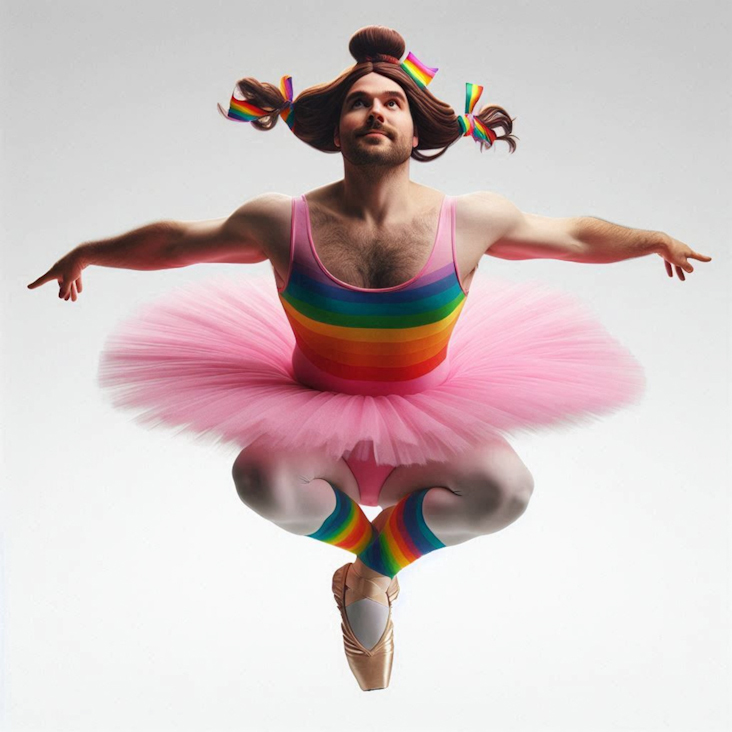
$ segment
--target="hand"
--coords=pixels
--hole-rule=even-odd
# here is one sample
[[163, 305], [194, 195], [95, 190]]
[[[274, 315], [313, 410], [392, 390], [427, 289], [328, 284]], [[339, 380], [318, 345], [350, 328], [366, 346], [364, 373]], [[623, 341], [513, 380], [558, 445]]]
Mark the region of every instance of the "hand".
[[673, 277], [673, 270], [675, 265], [677, 275], [681, 281], [685, 281], [684, 270], [690, 273], [694, 271], [687, 258], [691, 258], [706, 262], [712, 261], [710, 257], [698, 253], [694, 251], [684, 243], [669, 236], [663, 249], [658, 253], [665, 261], [665, 266], [669, 277]]
[[82, 284], [81, 272], [87, 266], [78, 250], [73, 250], [58, 261], [44, 274], [36, 280], [28, 285], [28, 289], [34, 289], [52, 280], [57, 280], [59, 284], [59, 299], [76, 301], [83, 289]]

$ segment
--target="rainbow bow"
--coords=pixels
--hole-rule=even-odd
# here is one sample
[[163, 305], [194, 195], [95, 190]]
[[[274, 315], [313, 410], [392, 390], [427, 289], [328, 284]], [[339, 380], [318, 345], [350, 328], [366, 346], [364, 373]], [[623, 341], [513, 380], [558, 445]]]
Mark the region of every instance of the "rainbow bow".
[[407, 57], [400, 65], [403, 70], [423, 89], [430, 83], [439, 69], [428, 67], [418, 60], [414, 54], [410, 52]]
[[481, 150], [484, 146], [489, 147], [496, 141], [496, 134], [489, 128], [484, 125], [477, 116], [473, 114], [473, 110], [483, 91], [483, 86], [470, 83], [466, 83], [466, 91], [465, 114], [458, 117], [458, 121], [464, 136], [471, 135], [475, 141], [481, 143]]
[[280, 113], [281, 117], [292, 131], [294, 127], [293, 87], [291, 76], [283, 76], [280, 81], [280, 91], [287, 101], [287, 105]]
[[[265, 110], [253, 104], [246, 100], [237, 98], [232, 94], [228, 111], [225, 111], [221, 105], [217, 104], [218, 109], [223, 116], [230, 120], [244, 122], [250, 122], [257, 119], [268, 116], [273, 114], [272, 110]], [[280, 115], [287, 125], [292, 130], [294, 126], [292, 76], [283, 76], [280, 81], [280, 90], [286, 101], [286, 106], [280, 111]]]

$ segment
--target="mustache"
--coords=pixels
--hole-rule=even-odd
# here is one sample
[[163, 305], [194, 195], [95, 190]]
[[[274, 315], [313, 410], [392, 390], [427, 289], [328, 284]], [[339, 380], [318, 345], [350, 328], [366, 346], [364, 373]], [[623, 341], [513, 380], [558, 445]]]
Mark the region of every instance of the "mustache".
[[381, 125], [374, 124], [368, 127], [364, 128], [362, 132], [358, 133], [358, 136], [363, 136], [372, 132], [378, 132], [388, 137], [392, 137], [388, 130]]

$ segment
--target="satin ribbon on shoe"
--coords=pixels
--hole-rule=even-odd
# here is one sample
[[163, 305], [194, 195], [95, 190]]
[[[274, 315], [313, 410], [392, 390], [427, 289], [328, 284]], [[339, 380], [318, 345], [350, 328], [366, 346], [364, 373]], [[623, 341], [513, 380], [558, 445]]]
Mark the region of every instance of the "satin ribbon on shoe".
[[470, 83], [466, 83], [465, 114], [458, 117], [459, 124], [464, 136], [472, 136], [475, 141], [481, 144], [481, 150], [484, 146], [489, 147], [495, 142], [496, 138], [495, 132], [483, 124], [477, 116], [473, 114], [473, 110], [483, 91], [483, 86]]
[[[228, 112], [219, 103], [217, 106], [221, 114], [229, 120], [241, 122], [248, 122], [274, 114], [273, 110], [265, 110], [244, 99], [237, 98], [235, 95], [238, 89], [235, 89], [231, 97]], [[280, 81], [280, 90], [286, 101], [286, 106], [278, 113], [292, 131], [294, 124], [294, 112], [292, 77], [285, 74]]]

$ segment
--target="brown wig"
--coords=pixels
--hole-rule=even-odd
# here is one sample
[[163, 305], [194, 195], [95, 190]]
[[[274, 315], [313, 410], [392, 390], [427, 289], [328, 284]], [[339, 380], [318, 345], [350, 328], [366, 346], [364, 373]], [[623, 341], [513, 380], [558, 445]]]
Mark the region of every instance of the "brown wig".
[[[342, 106], [349, 89], [360, 78], [370, 73], [375, 72], [398, 83], [405, 92], [418, 137], [418, 145], [412, 150], [411, 157], [419, 161], [435, 160], [463, 135], [457, 116], [452, 108], [421, 87], [402, 69], [399, 61], [405, 50], [405, 41], [398, 32], [382, 26], [369, 26], [357, 31], [350, 40], [348, 49], [357, 62], [331, 82], [310, 87], [299, 94], [293, 102], [294, 122], [293, 133], [306, 143], [324, 152], [339, 152], [333, 138], [339, 123]], [[270, 130], [276, 125], [280, 111], [286, 107], [286, 101], [278, 87], [248, 77], [237, 81], [237, 87], [244, 98], [253, 104], [273, 113], [250, 123], [260, 130]], [[475, 116], [487, 127], [494, 131], [501, 126], [505, 134], [497, 136], [497, 140], [504, 140], [514, 153], [517, 138], [511, 134], [513, 121], [502, 107], [488, 104]], [[425, 155], [422, 150], [440, 150], [435, 155]]]

